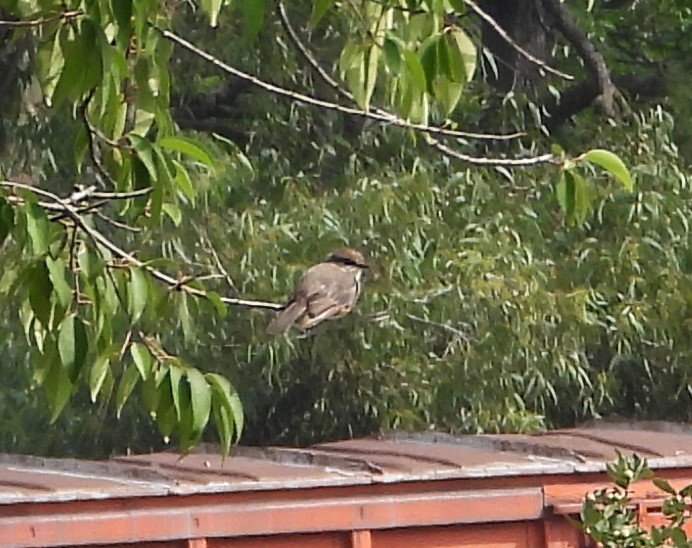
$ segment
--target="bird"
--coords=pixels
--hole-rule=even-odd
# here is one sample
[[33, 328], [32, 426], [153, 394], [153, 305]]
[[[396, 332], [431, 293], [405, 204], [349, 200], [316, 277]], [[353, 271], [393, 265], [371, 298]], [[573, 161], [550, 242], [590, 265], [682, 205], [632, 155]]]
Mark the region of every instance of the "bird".
[[267, 333], [275, 335], [284, 334], [295, 324], [303, 330], [307, 330], [327, 319], [342, 317], [353, 309], [361, 293], [363, 273], [369, 267], [361, 253], [351, 248], [340, 248], [331, 252], [326, 260], [312, 266], [304, 272], [284, 307], [268, 325]]

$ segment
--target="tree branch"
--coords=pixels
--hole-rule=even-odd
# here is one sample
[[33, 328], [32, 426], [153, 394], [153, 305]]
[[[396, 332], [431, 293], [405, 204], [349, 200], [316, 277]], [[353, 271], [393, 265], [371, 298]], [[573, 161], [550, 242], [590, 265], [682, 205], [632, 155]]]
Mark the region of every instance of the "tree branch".
[[[209, 298], [207, 292], [190, 286], [183, 282], [147, 264], [119, 247], [94, 228], [88, 225], [81, 216], [79, 211], [68, 201], [51, 192], [28, 184], [10, 181], [0, 181], [0, 187], [14, 188], [29, 191], [43, 198], [48, 199], [51, 203], [43, 204], [39, 201], [40, 206], [53, 211], [60, 210], [73, 221], [75, 225], [97, 245], [107, 249], [112, 255], [121, 259], [131, 266], [141, 268], [146, 271], [155, 279], [167, 285], [172, 289], [183, 291], [196, 297]], [[227, 305], [274, 310], [280, 310], [284, 308], [283, 304], [261, 301], [224, 297], [220, 297], [221, 301]]]
[[520, 46], [492, 17], [483, 10], [472, 0], [464, 0], [464, 2], [502, 38], [521, 55], [534, 64], [546, 71], [567, 80], [574, 80], [574, 76], [565, 73], [551, 67]]
[[13, 28], [28, 28], [40, 26], [55, 21], [60, 20], [67, 21], [84, 15], [84, 11], [80, 9], [75, 10], [69, 10], [30, 20], [18, 21], [0, 20], [0, 28], [4, 27]]
[[597, 49], [578, 25], [565, 6], [558, 0], [541, 0], [547, 12], [554, 18], [556, 26], [566, 39], [572, 44], [584, 63], [592, 78], [597, 83], [603, 109], [606, 115], [614, 116], [614, 97], [617, 91], [612, 81], [603, 56]]
[[507, 158], [477, 157], [464, 154], [448, 146], [429, 135], [422, 135], [428, 144], [442, 153], [450, 157], [476, 165], [487, 167], [507, 167], [511, 168], [532, 166], [548, 164], [560, 165], [560, 161], [551, 153], [547, 153], [539, 156], [529, 156], [522, 158]]
[[[536, 157], [530, 157], [518, 159], [495, 158], [470, 156], [457, 151], [439, 141], [431, 136], [430, 131], [422, 132], [425, 142], [446, 156], [469, 163], [482, 166], [524, 167], [555, 162], [552, 153]], [[332, 87], [342, 97], [355, 103], [353, 95], [343, 87], [323, 69], [308, 49], [302, 42], [293, 28], [289, 20], [282, 2], [278, 2], [277, 9], [280, 20], [290, 39], [308, 63], [326, 83]], [[377, 107], [373, 107], [373, 112], [396, 120], [396, 115]], [[522, 133], [518, 133], [513, 135], [519, 137]]]
[[177, 34], [152, 24], [152, 28], [156, 29], [162, 36], [211, 64], [226, 73], [251, 83], [257, 87], [271, 93], [324, 109], [365, 118], [384, 124], [428, 133], [436, 135], [464, 138], [496, 140], [514, 139], [522, 134], [518, 133], [506, 135], [487, 134], [461, 131], [412, 123], [389, 113], [385, 114], [381, 109], [370, 111], [345, 106], [320, 99], [277, 86], [231, 66], [205, 51], [197, 47]]

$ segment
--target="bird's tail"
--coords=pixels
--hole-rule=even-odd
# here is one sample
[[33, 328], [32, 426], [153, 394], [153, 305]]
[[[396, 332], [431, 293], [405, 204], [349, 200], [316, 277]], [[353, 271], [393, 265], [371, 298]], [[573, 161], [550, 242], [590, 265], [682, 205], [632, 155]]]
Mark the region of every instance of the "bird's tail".
[[275, 318], [271, 321], [267, 327], [267, 333], [274, 335], [286, 333], [292, 325], [293, 325], [300, 315], [304, 313], [306, 309], [306, 303], [302, 300], [296, 300], [289, 303], [284, 309], [279, 312]]

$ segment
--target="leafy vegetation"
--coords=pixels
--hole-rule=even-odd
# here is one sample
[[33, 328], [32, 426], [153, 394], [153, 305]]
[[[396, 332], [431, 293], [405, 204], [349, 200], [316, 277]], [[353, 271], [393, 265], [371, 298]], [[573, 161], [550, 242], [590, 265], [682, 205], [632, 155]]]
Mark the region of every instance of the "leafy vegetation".
[[[82, 455], [155, 448], [172, 438], [185, 451], [207, 435], [227, 449], [242, 435], [247, 443], [298, 443], [368, 433], [381, 427], [432, 428], [460, 431], [527, 431], [609, 414], [686, 419], [689, 415], [690, 233], [690, 179], [678, 145], [686, 142], [684, 125], [670, 113], [684, 97], [684, 75], [652, 95], [622, 84], [622, 40], [615, 31], [623, 24], [649, 64], [634, 76], [649, 77], [671, 50], [684, 65], [683, 23], [691, 9], [672, 1], [660, 9], [646, 5], [526, 0], [521, 17], [545, 17], [550, 24], [514, 28], [490, 2], [409, 0], [405, 2], [291, 2], [250, 1], [183, 3], [104, 1], [0, 0], [0, 71], [7, 69], [0, 102], [4, 113], [0, 143], [1, 326], [0, 449]], [[307, 334], [274, 339], [263, 334], [270, 313], [280, 307], [299, 272], [342, 244], [363, 249], [376, 266], [356, 312]]]
[[[605, 548], [653, 548], [663, 546], [674, 546], [680, 548], [685, 548], [690, 545], [684, 525], [689, 521], [688, 509], [692, 492], [692, 486], [687, 486], [678, 491], [671, 486], [665, 479], [653, 477], [653, 473], [646, 460], [635, 454], [629, 457], [618, 454], [617, 460], [607, 465], [608, 474], [616, 485], [587, 494], [580, 515], [581, 527], [591, 538]], [[639, 524], [630, 491], [630, 485], [646, 479], [652, 479], [653, 484], [661, 491], [662, 498], [661, 511], [668, 523], [645, 528]]]

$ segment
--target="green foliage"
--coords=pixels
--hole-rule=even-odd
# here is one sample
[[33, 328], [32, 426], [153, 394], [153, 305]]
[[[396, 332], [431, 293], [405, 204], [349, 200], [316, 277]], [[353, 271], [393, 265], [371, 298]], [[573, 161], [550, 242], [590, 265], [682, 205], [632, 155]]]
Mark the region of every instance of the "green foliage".
[[[580, 123], [549, 164], [527, 169], [472, 169], [428, 146], [418, 133], [347, 116], [336, 109], [313, 110], [284, 96], [255, 91], [195, 55], [176, 51], [160, 31], [174, 29], [235, 66], [273, 84], [328, 100], [337, 93], [316, 80], [265, 1], [200, 1], [201, 16], [188, 10], [191, 3], [105, 1], [63, 3], [0, 0], [4, 14], [32, 24], [14, 30], [13, 41], [26, 40], [34, 81], [24, 89], [11, 147], [2, 154], [2, 179], [27, 174], [31, 184], [3, 181], [0, 199], [2, 366], [7, 388], [0, 401], [2, 449], [75, 454], [160, 448], [152, 423], [166, 442], [173, 437], [183, 451], [205, 438], [219, 440], [225, 452], [242, 434], [249, 443], [295, 443], [367, 433], [382, 427], [429, 428], [470, 431], [529, 431], [611, 412], [686, 418], [689, 414], [689, 330], [691, 186], [672, 137], [676, 127], [665, 109], [641, 110], [617, 128]], [[285, 6], [320, 63], [342, 79], [358, 105], [375, 113], [388, 106], [396, 123], [420, 122], [485, 131], [528, 130], [523, 139], [477, 144], [462, 138], [446, 141], [465, 154], [525, 157], [551, 144], [541, 137], [544, 111], [510, 93], [499, 110], [482, 78], [492, 61], [463, 1], [337, 2], [317, 0]], [[267, 311], [226, 307], [229, 297], [283, 302], [298, 274], [337, 245], [361, 247], [376, 266], [356, 312], [311, 333], [273, 340], [264, 335]], [[196, 108], [213, 112], [210, 131], [185, 119]], [[119, 197], [93, 208], [101, 192]], [[212, 134], [178, 131], [183, 124]], [[34, 417], [16, 409], [41, 409]], [[216, 433], [204, 433], [211, 420]]]
[[[342, 12], [351, 19], [351, 32], [340, 56], [339, 65], [341, 75], [359, 105], [367, 110], [378, 84], [382, 89], [381, 95], [402, 117], [426, 124], [431, 117], [431, 107], [437, 106], [442, 116], [452, 113], [459, 102], [464, 85], [472, 80], [477, 61], [476, 47], [467, 32], [459, 26], [446, 24], [445, 16], [451, 9], [445, 2], [410, 2], [405, 10], [395, 3], [366, 2], [361, 9], [354, 4], [344, 5]], [[314, 25], [322, 18], [329, 7], [328, 2], [316, 2], [311, 20]]]
[[665, 496], [662, 505], [662, 512], [669, 523], [645, 529], [639, 525], [636, 512], [629, 489], [633, 483], [652, 478], [653, 474], [646, 461], [634, 454], [630, 458], [618, 453], [617, 460], [607, 465], [608, 474], [617, 486], [596, 491], [586, 495], [580, 515], [581, 527], [591, 538], [605, 548], [653, 548], [663, 546], [689, 547], [690, 543], [684, 528], [689, 516], [687, 509], [692, 501], [692, 485], [677, 491], [663, 478], [653, 478], [652, 482]]
[[[140, 387], [142, 404], [166, 436], [175, 433], [183, 450], [197, 443], [210, 417], [215, 422], [226, 452], [240, 433], [243, 415], [233, 388], [203, 374], [167, 353], [160, 342], [158, 317], [175, 304], [164, 288], [151, 283], [147, 266], [137, 262], [116, 263], [127, 258], [108, 237], [103, 236], [88, 208], [83, 215], [67, 209], [62, 223], [56, 223], [56, 210], [62, 203], [55, 193], [23, 183], [4, 183], [3, 235], [13, 240], [3, 258], [2, 296], [15, 300], [36, 372], [34, 380], [45, 389], [55, 422], [80, 382], [88, 383], [91, 400], [113, 397], [118, 417], [135, 388]], [[215, 162], [195, 139], [175, 136], [170, 113], [170, 43], [162, 39], [154, 24], [167, 25], [166, 15], [156, 2], [98, 2], [81, 2], [70, 12], [59, 2], [10, 2], [2, 5], [9, 14], [36, 22], [41, 31], [34, 35], [36, 51], [36, 77], [50, 116], [64, 111], [77, 122], [73, 171], [78, 177], [86, 157], [91, 159], [100, 185], [109, 185], [112, 192], [147, 191], [138, 199], [124, 200], [118, 212], [122, 222], [139, 224], [139, 231], [150, 231], [165, 224], [162, 212], [179, 225], [181, 204], [194, 203], [196, 192], [190, 177], [191, 164], [213, 172]], [[170, 384], [171, 371], [180, 370], [184, 383]], [[30, 25], [17, 29], [18, 38], [35, 28]], [[220, 4], [208, 7], [217, 14]], [[16, 205], [14, 216], [6, 207]], [[83, 192], [88, 198], [94, 187]], [[221, 410], [212, 415], [212, 405]]]
[[326, 183], [309, 177], [283, 180], [268, 167], [255, 180], [256, 193], [246, 185], [208, 215], [203, 231], [219, 252], [241, 295], [281, 299], [290, 291], [297, 274], [336, 245], [348, 243], [364, 248], [376, 266], [357, 309], [350, 317], [322, 326], [313, 335], [269, 342], [258, 334], [267, 320], [264, 313], [228, 317], [220, 323], [206, 318], [196, 353], [206, 363], [222, 362], [248, 405], [247, 441], [298, 443], [368, 432], [377, 426], [413, 428], [435, 427], [463, 431], [525, 431], [566, 424], [609, 413], [684, 419], [689, 416], [687, 384], [687, 296], [690, 272], [683, 260], [691, 246], [684, 219], [690, 218], [690, 183], [670, 147], [671, 117], [653, 112], [633, 123], [627, 140], [618, 147], [607, 132], [601, 136], [630, 165], [636, 184], [631, 193], [605, 171], [584, 172], [595, 195], [582, 223], [573, 228], [557, 210], [550, 168], [512, 173], [512, 182], [493, 176], [492, 171], [462, 170], [452, 165], [418, 163], [413, 176], [405, 168], [341, 164], [345, 172]]

